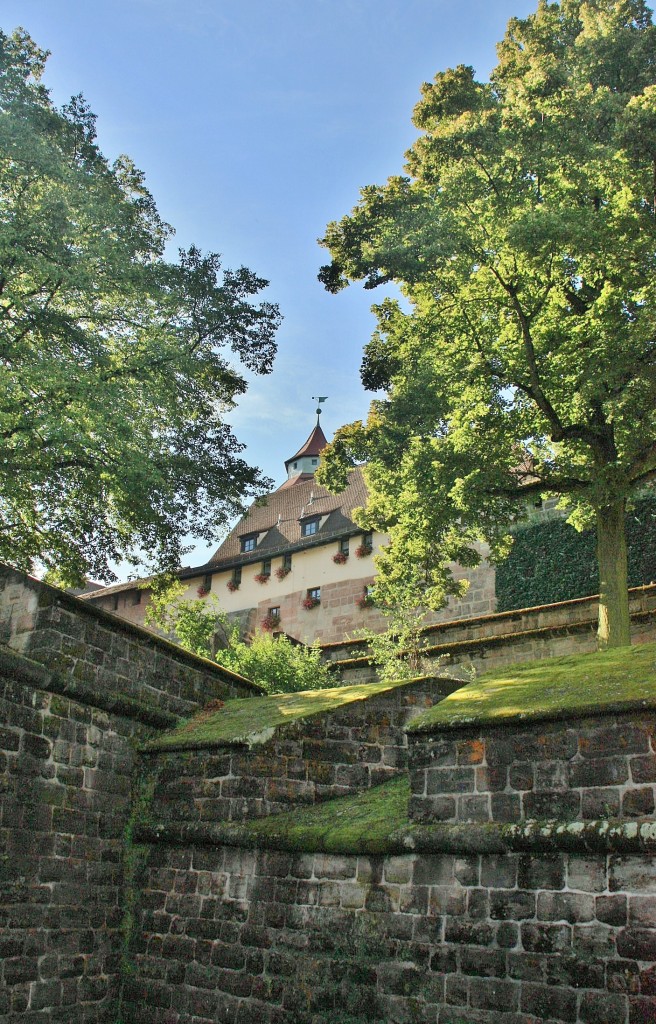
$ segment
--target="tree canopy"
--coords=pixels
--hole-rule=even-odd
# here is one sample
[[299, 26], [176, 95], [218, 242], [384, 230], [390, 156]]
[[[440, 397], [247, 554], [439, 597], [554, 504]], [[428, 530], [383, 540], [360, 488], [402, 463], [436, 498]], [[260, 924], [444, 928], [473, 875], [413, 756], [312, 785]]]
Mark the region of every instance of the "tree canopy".
[[448, 563], [474, 564], [479, 558], [474, 542], [487, 539], [494, 558], [508, 549], [507, 526], [520, 501], [542, 494], [560, 495], [577, 524], [596, 520], [601, 584], [600, 635], [604, 643], [627, 643], [629, 627], [623, 518], [626, 500], [656, 472], [656, 276], [656, 31], [643, 0], [540, 0], [535, 14], [509, 22], [490, 82], [478, 82], [470, 66], [445, 70], [424, 86], [413, 119], [421, 134], [407, 155], [406, 174], [362, 190], [361, 200], [349, 216], [329, 225], [323, 241], [333, 260], [319, 275], [331, 292], [359, 279], [369, 288], [395, 281], [404, 297], [376, 305], [377, 329], [365, 350], [361, 376], [366, 387], [386, 394], [373, 402], [367, 424], [352, 424], [338, 432], [319, 472], [323, 483], [336, 488], [353, 460], [366, 460], [370, 499], [361, 524], [390, 532], [391, 544], [379, 559], [377, 592], [383, 599], [405, 594], [437, 608], [455, 588]]
[[47, 56], [22, 29], [9, 36], [0, 33], [0, 379], [0, 558], [28, 571], [38, 562], [70, 583], [88, 573], [111, 580], [110, 561], [144, 558], [161, 569], [179, 564], [182, 538], [189, 534], [209, 540], [268, 483], [239, 456], [243, 449], [223, 417], [247, 387], [242, 367], [259, 374], [271, 371], [280, 316], [275, 304], [251, 301], [268, 283], [246, 268], [221, 271], [220, 256], [191, 247], [170, 263], [163, 250], [173, 230], [161, 220], [141, 172], [123, 155], [110, 165], [95, 142], [95, 118], [81, 95], [57, 110], [41, 80]]

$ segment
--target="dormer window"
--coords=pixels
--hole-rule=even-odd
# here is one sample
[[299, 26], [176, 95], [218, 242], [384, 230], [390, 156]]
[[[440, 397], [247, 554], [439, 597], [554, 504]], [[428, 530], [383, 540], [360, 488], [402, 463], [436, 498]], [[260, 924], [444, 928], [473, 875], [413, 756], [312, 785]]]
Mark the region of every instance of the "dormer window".
[[319, 527], [320, 517], [316, 517], [302, 522], [301, 527], [301, 532], [302, 536], [311, 536], [317, 534]]
[[240, 538], [241, 548], [241, 552], [246, 553], [255, 550], [257, 543], [257, 535], [256, 534]]

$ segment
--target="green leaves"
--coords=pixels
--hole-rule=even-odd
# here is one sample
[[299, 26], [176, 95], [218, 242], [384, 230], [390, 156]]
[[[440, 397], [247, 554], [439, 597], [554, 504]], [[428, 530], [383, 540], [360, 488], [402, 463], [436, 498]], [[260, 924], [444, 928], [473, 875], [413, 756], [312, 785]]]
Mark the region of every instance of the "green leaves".
[[80, 95], [58, 111], [38, 81], [47, 57], [23, 32], [10, 37], [0, 34], [0, 447], [0, 558], [28, 571], [37, 563], [58, 571], [63, 582], [75, 582], [88, 573], [111, 580], [110, 561], [148, 559], [161, 569], [180, 564], [182, 538], [191, 534], [209, 541], [268, 483], [238, 456], [242, 449], [223, 417], [247, 386], [240, 364], [254, 373], [271, 370], [280, 318], [276, 305], [251, 301], [268, 284], [246, 268], [223, 272], [218, 254], [203, 255], [195, 246], [180, 252], [178, 263], [167, 263], [161, 254], [173, 230], [161, 220], [142, 174], [126, 156], [109, 165], [95, 143], [95, 117]]
[[[490, 83], [476, 82], [472, 69], [461, 65], [425, 84], [413, 120], [423, 132], [407, 156], [408, 176], [365, 188], [353, 213], [328, 227], [324, 242], [334, 260], [322, 278], [331, 282], [362, 280], [367, 288], [391, 279], [401, 288], [410, 312], [389, 300], [374, 309], [379, 325], [365, 353], [361, 377], [371, 389], [385, 388], [386, 400], [375, 402], [365, 431], [371, 501], [362, 519], [391, 535], [391, 544], [379, 560], [380, 585], [437, 608], [450, 591], [449, 561], [466, 562], [484, 538], [497, 556], [507, 547], [507, 525], [514, 503], [531, 492], [564, 495], [588, 513], [632, 492], [656, 469], [656, 399], [654, 262], [656, 255], [656, 150], [653, 145], [656, 36], [648, 8], [638, 0], [541, 0], [534, 15], [510, 21]], [[345, 463], [352, 454], [348, 432], [339, 431], [340, 453], [327, 452], [326, 461]]]

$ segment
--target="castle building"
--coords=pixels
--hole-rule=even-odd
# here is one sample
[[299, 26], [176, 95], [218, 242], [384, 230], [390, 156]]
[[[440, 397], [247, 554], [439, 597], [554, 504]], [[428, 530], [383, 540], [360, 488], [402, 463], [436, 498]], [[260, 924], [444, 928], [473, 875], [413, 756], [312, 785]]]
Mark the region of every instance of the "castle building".
[[[218, 607], [240, 623], [243, 635], [264, 627], [304, 642], [337, 643], [362, 628], [383, 631], [388, 622], [368, 596], [374, 581], [374, 554], [387, 539], [384, 534], [364, 532], [354, 521], [354, 510], [365, 505], [368, 496], [362, 470], [357, 467], [351, 471], [346, 489], [336, 496], [314, 482], [322, 451], [327, 443], [317, 412], [317, 423], [300, 449], [285, 461], [286, 479], [275, 491], [254, 503], [205, 565], [182, 568], [177, 575], [187, 588], [181, 599], [216, 599]], [[142, 624], [150, 596], [147, 579], [109, 586], [82, 598], [137, 624]], [[486, 562], [479, 569], [465, 571], [473, 583], [466, 597], [427, 617], [426, 623], [487, 613], [494, 610], [494, 574]]]

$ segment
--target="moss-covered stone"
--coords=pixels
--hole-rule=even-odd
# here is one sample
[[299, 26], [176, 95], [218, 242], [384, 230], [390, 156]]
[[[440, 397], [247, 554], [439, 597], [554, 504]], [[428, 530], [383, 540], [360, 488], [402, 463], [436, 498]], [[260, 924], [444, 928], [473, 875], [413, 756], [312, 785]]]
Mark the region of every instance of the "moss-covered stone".
[[270, 739], [277, 727], [315, 716], [417, 682], [412, 679], [389, 682], [379, 682], [275, 695], [259, 698], [235, 699], [203, 710], [180, 727], [144, 745], [143, 751], [185, 750], [202, 749], [220, 746], [252, 746]]
[[652, 643], [575, 656], [560, 657], [506, 667], [482, 676], [474, 682], [449, 695], [445, 700], [415, 718], [408, 728], [411, 733], [427, 733], [447, 730], [516, 723], [530, 720], [571, 718], [599, 714], [610, 714], [642, 710], [656, 707], [656, 644]]

